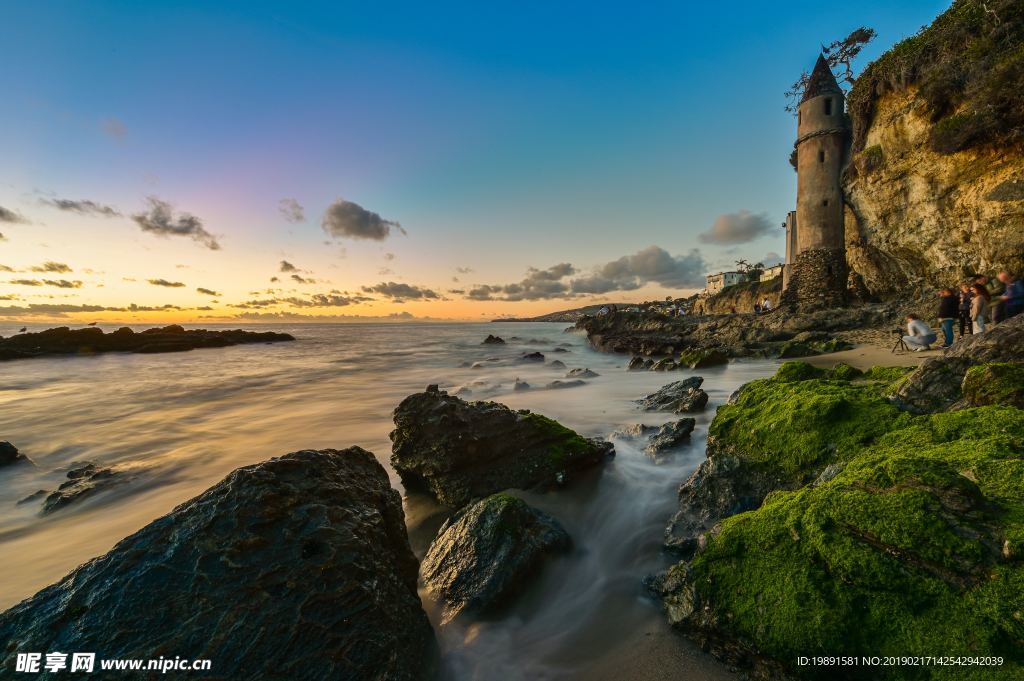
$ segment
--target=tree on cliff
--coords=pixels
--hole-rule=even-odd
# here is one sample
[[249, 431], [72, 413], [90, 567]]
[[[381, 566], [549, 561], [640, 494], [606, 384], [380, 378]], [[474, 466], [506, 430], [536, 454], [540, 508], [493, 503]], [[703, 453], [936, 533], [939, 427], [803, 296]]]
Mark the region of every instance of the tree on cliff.
[[[874, 29], [862, 26], [856, 29], [843, 39], [821, 46], [821, 52], [830, 67], [834, 72], [839, 67], [838, 81], [847, 88], [852, 87], [855, 78], [851, 63], [859, 54], [863, 47], [876, 37], [876, 33]], [[810, 73], [805, 70], [784, 94], [787, 100], [786, 111], [796, 115], [799, 104], [809, 82]]]

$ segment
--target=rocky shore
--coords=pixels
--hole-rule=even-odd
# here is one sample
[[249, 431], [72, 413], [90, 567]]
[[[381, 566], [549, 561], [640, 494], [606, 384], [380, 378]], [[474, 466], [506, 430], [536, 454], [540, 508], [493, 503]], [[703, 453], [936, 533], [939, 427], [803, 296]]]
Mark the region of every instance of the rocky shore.
[[107, 334], [95, 327], [72, 329], [68, 327], [59, 327], [40, 332], [24, 333], [0, 339], [0, 360], [11, 360], [63, 355], [90, 355], [108, 352], [157, 353], [181, 352], [201, 348], [217, 348], [243, 344], [284, 342], [296, 340], [290, 334], [274, 332], [254, 332], [237, 329], [218, 331], [200, 329], [186, 330], [178, 324], [149, 329], [138, 333], [126, 326]]
[[[1019, 613], [1024, 612], [1024, 411], [1019, 407], [1024, 366], [1024, 316], [962, 341], [945, 356], [930, 360], [914, 371], [879, 369], [864, 372], [842, 364], [828, 371], [799, 362], [784, 363], [773, 378], [751, 382], [720, 408], [709, 431], [708, 458], [680, 488], [680, 508], [666, 530], [666, 547], [684, 559], [647, 583], [664, 605], [671, 623], [720, 658], [752, 671], [755, 678], [907, 678], [905, 670], [800, 668], [794, 663], [799, 655], [944, 655], [1004, 658], [1001, 666], [960, 670], [958, 678], [1012, 679], [1024, 675], [1024, 630]], [[938, 669], [918, 669], [914, 678], [944, 678]]]

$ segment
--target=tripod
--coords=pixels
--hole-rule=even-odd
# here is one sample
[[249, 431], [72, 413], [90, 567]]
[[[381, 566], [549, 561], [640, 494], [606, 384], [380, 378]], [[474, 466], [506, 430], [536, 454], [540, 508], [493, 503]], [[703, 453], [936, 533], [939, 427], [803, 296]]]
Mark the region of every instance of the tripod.
[[898, 335], [895, 343], [891, 350], [891, 354], [895, 354], [899, 350], [903, 352], [909, 352], [909, 347], [903, 339], [902, 335]]

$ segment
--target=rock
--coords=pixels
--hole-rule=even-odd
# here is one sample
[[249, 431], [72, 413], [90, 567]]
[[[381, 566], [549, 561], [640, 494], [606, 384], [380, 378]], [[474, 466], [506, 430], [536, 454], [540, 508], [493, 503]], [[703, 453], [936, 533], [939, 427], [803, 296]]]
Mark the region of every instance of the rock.
[[531, 388], [530, 384], [526, 382], [521, 380], [517, 377], [514, 381], [513, 388], [514, 391], [523, 391], [528, 390]]
[[702, 410], [708, 401], [707, 393], [699, 388], [703, 382], [703, 377], [695, 376], [668, 384], [657, 391], [637, 401], [645, 411], [655, 411], [692, 412]]
[[540, 362], [544, 362], [545, 356], [540, 352], [536, 352], [526, 353], [521, 356], [522, 361]]
[[560, 360], [554, 360], [549, 363], [550, 367], [554, 368], [565, 369], [566, 367], [565, 363]]
[[476, 615], [485, 614], [509, 600], [523, 583], [536, 572], [550, 555], [570, 547], [570, 537], [556, 520], [509, 494], [498, 493], [471, 504], [446, 521], [424, 557], [421, 573], [425, 586], [444, 606], [443, 621], [448, 622], [464, 612]]
[[495, 335], [489, 334], [482, 343], [483, 344], [502, 345], [506, 342], [501, 338]]
[[178, 324], [149, 330], [136, 334], [126, 327], [108, 334], [96, 327], [77, 329], [59, 327], [40, 332], [20, 334], [9, 338], [0, 338], [0, 360], [19, 359], [55, 355], [86, 355], [107, 352], [130, 352], [151, 353], [185, 351], [200, 348], [224, 347], [241, 344], [293, 341], [294, 337], [286, 333], [233, 330], [214, 331], [208, 330], [186, 330]]
[[680, 364], [688, 366], [691, 369], [696, 369], [720, 365], [728, 363], [728, 355], [720, 349], [714, 348], [706, 349], [690, 349], [683, 352], [680, 356], [679, 360]]
[[648, 445], [645, 449], [646, 454], [657, 455], [676, 447], [689, 440], [691, 434], [695, 427], [695, 418], [688, 417], [664, 425], [652, 436]]
[[7, 441], [0, 441], [0, 467], [2, 467], [16, 463], [24, 463], [29, 462], [29, 458], [20, 453], [18, 449], [14, 445]]
[[627, 366], [628, 370], [633, 371], [644, 370], [646, 367], [647, 358], [637, 355], [638, 356], [633, 356]]
[[74, 464], [66, 475], [68, 480], [63, 483], [44, 500], [41, 513], [45, 515], [54, 512], [103, 490], [122, 483], [128, 482], [132, 477], [125, 473], [109, 467], [99, 468], [93, 463]]
[[48, 495], [51, 491], [44, 489], [40, 489], [15, 502], [18, 506], [34, 502]]
[[599, 376], [599, 374], [587, 368], [575, 368], [566, 373], [566, 378], [595, 378]]
[[825, 370], [811, 365], [802, 361], [790, 361], [782, 364], [777, 371], [774, 380], [781, 382], [792, 382], [809, 380], [822, 377], [826, 374]]
[[679, 367], [672, 358], [664, 358], [657, 361], [650, 369], [654, 371], [671, 371], [676, 369]]
[[427, 391], [408, 396], [394, 411], [395, 428], [390, 437], [393, 443], [392, 464], [407, 489], [428, 492], [442, 503], [458, 508], [473, 500], [509, 488], [528, 488], [558, 484], [559, 478], [568, 479], [580, 470], [603, 462], [615, 452], [611, 443], [586, 438], [548, 418], [525, 410], [515, 411], [495, 402], [466, 402], [430, 386]]
[[562, 389], [578, 387], [586, 385], [586, 382], [581, 380], [570, 380], [566, 381], [556, 380], [549, 383], [544, 387], [547, 389]]
[[959, 340], [942, 356], [927, 359], [903, 381], [896, 391], [893, 400], [900, 407], [912, 413], [923, 413], [947, 410], [963, 398], [962, 385], [969, 369], [973, 366], [995, 362], [1010, 364], [1024, 362], [1024, 315], [1019, 315], [993, 327], [984, 333], [965, 337]]
[[118, 543], [109, 553], [85, 563], [62, 580], [0, 615], [0, 638], [11, 651], [94, 651], [101, 658], [203, 658], [212, 660], [217, 679], [330, 678], [427, 679], [436, 670], [436, 642], [417, 592], [417, 561], [408, 544], [400, 495], [389, 486], [387, 473], [370, 452], [355, 447], [345, 450], [301, 451], [233, 471], [221, 482]]
[[568, 349], [563, 347], [558, 346], [560, 347], [555, 347], [552, 351], [552, 352], [557, 353], [567, 353], [572, 352]]
[[961, 388], [966, 406], [1004, 405], [1024, 409], [1024, 364], [1014, 364], [1003, 362], [998, 362], [974, 366], [967, 370]]
[[863, 377], [864, 373], [860, 370], [848, 364], [840, 362], [830, 369], [827, 373], [828, 378], [835, 380], [844, 380], [848, 381], [857, 379]]
[[819, 352], [806, 343], [795, 341], [788, 341], [783, 343], [779, 351], [778, 358], [783, 359], [798, 358], [812, 356], [819, 354]]
[[632, 424], [616, 430], [609, 437], [619, 439], [634, 439], [642, 437], [646, 437], [658, 431], [659, 427], [646, 425], [641, 423]]

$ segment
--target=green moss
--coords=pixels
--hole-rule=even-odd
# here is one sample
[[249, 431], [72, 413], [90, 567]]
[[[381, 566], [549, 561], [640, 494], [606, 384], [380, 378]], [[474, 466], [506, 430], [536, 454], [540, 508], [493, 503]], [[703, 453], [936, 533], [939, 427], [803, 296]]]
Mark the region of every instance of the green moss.
[[812, 356], [820, 353], [816, 350], [810, 344], [798, 341], [786, 341], [781, 347], [779, 353], [779, 358], [785, 359]]
[[542, 415], [526, 411], [521, 411], [522, 416], [526, 419], [549, 440], [548, 449], [549, 455], [556, 466], [561, 466], [572, 456], [590, 451], [594, 447], [591, 443], [574, 431], [551, 419]]
[[912, 371], [914, 367], [908, 367], [898, 366], [894, 367], [874, 366], [864, 372], [863, 378], [867, 380], [891, 383], [904, 377]]
[[834, 380], [850, 381], [855, 380], [863, 376], [862, 371], [848, 364], [840, 362], [827, 372], [827, 378]]
[[846, 341], [839, 339], [833, 338], [826, 341], [821, 341], [813, 342], [809, 344], [813, 349], [821, 353], [827, 353], [838, 352], [852, 349], [853, 345]]
[[774, 377], [775, 381], [786, 382], [803, 381], [824, 376], [825, 370], [811, 365], [802, 361], [789, 361], [782, 364], [778, 369]]
[[720, 407], [709, 430], [709, 435], [747, 461], [771, 466], [787, 477], [801, 479], [823, 465], [846, 460], [897, 424], [905, 424], [910, 417], [893, 406], [874, 389], [841, 381], [808, 380], [825, 372], [801, 362], [791, 362], [781, 366], [775, 378], [751, 382], [741, 391], [735, 403]]
[[[1021, 643], [1024, 637], [1024, 563], [1004, 557], [1002, 547], [1024, 538], [1024, 411], [1003, 407], [984, 408], [901, 421], [887, 434], [853, 454], [837, 477], [824, 484], [770, 495], [760, 509], [731, 517], [692, 564], [692, 582], [702, 602], [727, 615], [716, 618], [722, 627], [753, 642], [761, 650], [790, 666], [797, 655], [1003, 655], [1004, 666], [980, 669], [930, 668], [873, 669], [865, 678], [1019, 678], [1024, 671]], [[814, 669], [793, 670], [815, 678]]]
[[726, 364], [728, 361], [728, 356], [721, 350], [714, 348], [690, 348], [681, 353], [679, 359], [679, 363], [694, 369], [717, 365]]
[[856, 161], [856, 165], [859, 171], [865, 174], [868, 174], [881, 167], [884, 162], [884, 155], [882, 147], [876, 144], [865, 149], [861, 152]]
[[1009, 363], [991, 363], [972, 367], [967, 372], [962, 387], [964, 396], [975, 406], [992, 405], [1009, 405], [1024, 409], [1024, 365]]

